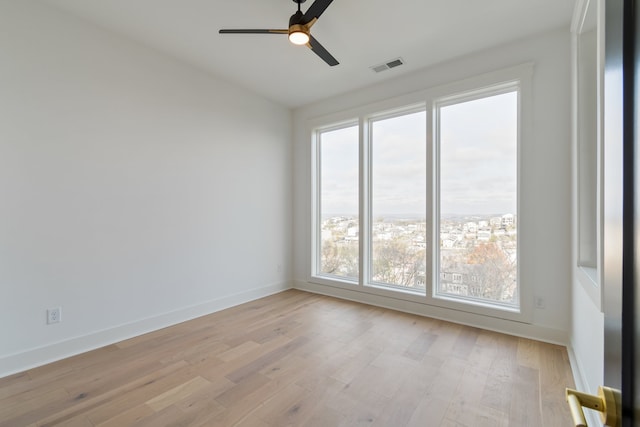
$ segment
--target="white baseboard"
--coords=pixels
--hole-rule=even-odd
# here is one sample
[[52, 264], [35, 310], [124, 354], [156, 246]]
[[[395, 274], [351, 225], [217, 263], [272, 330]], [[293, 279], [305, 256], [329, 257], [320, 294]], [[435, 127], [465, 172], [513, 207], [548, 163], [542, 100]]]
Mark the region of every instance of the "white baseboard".
[[583, 372], [577, 359], [574, 351], [572, 346], [570, 344], [567, 348], [570, 364], [575, 383], [576, 389], [580, 391], [589, 392], [588, 389], [586, 378], [583, 374]]
[[440, 307], [379, 295], [301, 281], [294, 281], [294, 288], [306, 291], [348, 300], [423, 316], [507, 334], [541, 341], [566, 346], [568, 342], [567, 331], [519, 322], [495, 318], [467, 312]]
[[193, 306], [185, 307], [163, 314], [81, 336], [72, 338], [49, 345], [6, 356], [0, 357], [0, 378], [95, 349], [150, 332], [212, 313], [292, 288], [291, 283], [284, 283], [273, 284], [210, 300]]
[[[576, 355], [572, 345], [568, 345], [567, 348], [570, 364], [575, 384], [575, 389], [585, 393], [594, 393], [588, 385], [588, 382], [584, 374], [584, 370]], [[585, 408], [584, 413], [588, 426], [597, 426], [602, 424], [599, 415], [595, 411]]]

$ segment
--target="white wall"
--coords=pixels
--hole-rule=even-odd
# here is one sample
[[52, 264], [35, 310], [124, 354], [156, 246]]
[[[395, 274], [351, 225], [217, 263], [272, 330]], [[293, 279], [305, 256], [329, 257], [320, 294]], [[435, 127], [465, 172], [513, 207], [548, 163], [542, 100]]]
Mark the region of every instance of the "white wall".
[[[260, 97], [36, 1], [0, 1], [0, 376], [281, 290], [289, 286], [292, 232], [291, 227], [291, 111]], [[46, 308], [61, 306], [63, 323], [45, 326]]]
[[[567, 28], [487, 50], [370, 87], [294, 110], [294, 278], [296, 287], [345, 297], [482, 327], [566, 344], [570, 325], [571, 257], [571, 161], [570, 114], [570, 34]], [[310, 283], [311, 209], [310, 137], [307, 133], [307, 122], [315, 118], [373, 103], [401, 95], [442, 85], [526, 62], [534, 62], [532, 135], [527, 144], [521, 147], [521, 211], [527, 213], [528, 223], [521, 217], [519, 233], [521, 284], [533, 288], [534, 296], [544, 299], [545, 309], [535, 309], [532, 322], [528, 325], [398, 300], [381, 296], [371, 296]]]

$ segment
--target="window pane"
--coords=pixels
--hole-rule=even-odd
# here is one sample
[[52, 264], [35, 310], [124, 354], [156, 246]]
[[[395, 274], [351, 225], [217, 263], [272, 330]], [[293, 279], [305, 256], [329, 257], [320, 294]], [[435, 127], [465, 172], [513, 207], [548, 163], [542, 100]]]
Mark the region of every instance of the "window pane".
[[440, 132], [440, 219], [440, 246], [438, 294], [510, 306], [519, 306], [517, 275], [517, 151], [518, 119], [518, 95], [516, 91], [439, 108]]
[[359, 206], [358, 197], [359, 141], [358, 126], [352, 126], [342, 129], [320, 132], [319, 137], [320, 173], [320, 247], [318, 251], [320, 256], [318, 273], [326, 275], [338, 276], [343, 278], [357, 280], [359, 275]]
[[422, 111], [397, 117], [372, 121], [371, 126], [371, 152], [372, 156], [371, 173], [372, 214], [371, 233], [371, 280], [375, 283], [424, 291], [426, 274], [426, 113]]

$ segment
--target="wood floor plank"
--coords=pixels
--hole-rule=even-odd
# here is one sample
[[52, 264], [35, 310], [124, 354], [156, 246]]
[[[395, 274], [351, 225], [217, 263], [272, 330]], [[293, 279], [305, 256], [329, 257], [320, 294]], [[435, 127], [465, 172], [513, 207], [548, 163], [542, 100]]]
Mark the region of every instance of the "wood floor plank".
[[510, 425], [542, 425], [542, 419], [539, 382], [539, 375], [538, 370], [522, 366], [518, 366], [517, 370], [515, 383], [512, 389], [511, 402], [509, 414], [509, 421]]
[[274, 349], [269, 352], [262, 355], [246, 365], [226, 375], [228, 379], [234, 382], [237, 382], [248, 376], [258, 372], [265, 367], [287, 355], [306, 342], [307, 338], [303, 336], [302, 337], [298, 337], [285, 344]]
[[[252, 351], [241, 354], [236, 354], [236, 357], [222, 364], [216, 368], [215, 375], [228, 375], [247, 367], [248, 364], [254, 363], [265, 354], [282, 347], [291, 342], [292, 339], [284, 335], [261, 345]], [[221, 360], [216, 355], [215, 360]]]
[[98, 427], [118, 427], [130, 425], [134, 425], [139, 422], [148, 417], [155, 414], [156, 411], [148, 405], [144, 404], [140, 404], [117, 415], [103, 422], [95, 425]]
[[542, 411], [542, 419], [546, 426], [556, 426], [561, 427], [564, 420], [570, 415], [568, 407], [562, 400], [564, 399], [564, 387], [569, 384], [567, 387], [574, 387], [574, 382], [570, 370], [567, 369], [568, 364], [568, 355], [564, 347], [553, 345], [540, 345], [539, 353], [540, 365], [540, 385], [543, 392], [540, 398], [540, 402]]
[[427, 353], [432, 344], [434, 343], [437, 338], [437, 335], [430, 332], [423, 332], [412, 342], [404, 353], [406, 356], [415, 360], [422, 360]]
[[145, 402], [146, 405], [150, 406], [153, 410], [157, 412], [190, 396], [195, 392], [210, 385], [211, 383], [205, 379], [199, 376], [196, 376], [188, 381], [173, 388]]
[[259, 373], [268, 377], [272, 380], [275, 380], [287, 378], [292, 380], [298, 378], [308, 370], [308, 360], [300, 357], [295, 353], [292, 353], [264, 367]]
[[326, 407], [322, 407], [320, 410], [316, 411], [312, 417], [306, 422], [305, 427], [315, 427], [338, 426], [345, 425], [346, 420], [342, 415], [330, 408]]
[[[239, 422], [233, 425], [233, 427], [270, 427], [270, 425], [264, 421], [252, 415], [250, 415], [243, 419]], [[283, 427], [285, 426], [284, 424]]]
[[279, 393], [275, 394], [269, 399], [263, 402], [262, 404], [252, 415], [264, 421], [269, 425], [279, 425], [283, 426], [290, 425], [300, 425], [300, 417], [305, 414], [299, 411], [302, 407], [298, 402], [309, 392], [305, 389], [293, 383], [289, 383]]
[[539, 342], [523, 338], [519, 338], [517, 348], [517, 363], [520, 365], [536, 369], [540, 369], [540, 351]]
[[[116, 388], [107, 391], [102, 394], [91, 396], [87, 396], [81, 399], [75, 399], [73, 405], [63, 405], [58, 407], [52, 408], [47, 415], [39, 419], [38, 426], [45, 426], [64, 425], [71, 420], [84, 417], [90, 421], [90, 415], [102, 405], [109, 405], [109, 418], [114, 413], [121, 412], [113, 409], [115, 403], [123, 400], [122, 395], [128, 396], [128, 392], [133, 391], [139, 388], [143, 388], [151, 384], [155, 384], [158, 379], [188, 365], [182, 362], [164, 368], [146, 376], [121, 385]], [[130, 399], [125, 399], [128, 409], [132, 404]], [[148, 393], [150, 390], [144, 390], [138, 394]]]
[[93, 423], [98, 424], [106, 421], [114, 416], [143, 403], [150, 399], [163, 393], [183, 383], [194, 376], [197, 371], [190, 365], [183, 361], [166, 367], [150, 375], [129, 383], [124, 384], [120, 389], [116, 389], [97, 404], [86, 409], [87, 416]]
[[210, 419], [226, 411], [226, 408], [214, 399], [230, 387], [227, 385], [233, 383], [225, 383], [226, 379], [222, 378], [218, 381], [212, 382], [209, 386], [199, 389], [181, 401], [174, 405], [188, 415], [193, 414], [192, 424], [197, 425], [201, 424], [205, 426]]
[[257, 389], [266, 384], [269, 383], [270, 379], [264, 375], [259, 373], [256, 373], [245, 376], [226, 391], [216, 397], [216, 401], [224, 406], [229, 407], [233, 406], [233, 404]]
[[177, 407], [173, 405], [169, 405], [163, 409], [148, 416], [143, 418], [135, 423], [135, 426], [140, 427], [177, 426], [184, 426], [189, 425], [193, 417], [194, 416], [188, 416]]
[[483, 405], [487, 407], [492, 408], [503, 413], [509, 413], [513, 384], [512, 382], [489, 375], [483, 389], [483, 393], [480, 400]]
[[424, 397], [424, 392], [428, 386], [425, 382], [418, 380], [410, 375], [388, 401], [384, 407], [380, 416], [374, 421], [373, 426], [379, 427], [392, 426], [404, 426], [408, 425], [413, 415], [420, 404]]
[[474, 348], [476, 344], [479, 335], [481, 330], [474, 328], [468, 327], [462, 329], [458, 335], [455, 343], [453, 347], [453, 351], [452, 356], [467, 360], [470, 354]]
[[445, 414], [445, 418], [456, 421], [464, 425], [477, 425], [480, 417], [479, 415], [484, 413], [486, 407], [482, 403], [481, 399], [484, 387], [482, 386], [487, 382], [488, 373], [480, 371], [470, 368], [466, 368], [451, 399], [450, 403]]
[[236, 359], [241, 356], [257, 351], [261, 346], [260, 344], [252, 340], [248, 340], [219, 354], [217, 357], [223, 361], [228, 362]]
[[[87, 417], [83, 414], [79, 414], [63, 421], [63, 422], [52, 424], [45, 424], [55, 427], [95, 427], [94, 424], [89, 421]], [[36, 427], [41, 427], [44, 425], [41, 423], [36, 423], [31, 426]]]
[[380, 353], [368, 348], [364, 348], [359, 353], [352, 356], [350, 355], [342, 355], [338, 356], [341, 360], [341, 362], [331, 374], [332, 377], [346, 384], [350, 383], [365, 370], [368, 366]]
[[571, 421], [564, 397], [564, 388], [574, 386], [567, 353], [564, 347], [309, 293], [290, 290], [40, 367], [0, 379], [0, 427], [33, 426], [100, 427], [119, 426], [236, 426], [241, 427], [322, 426], [460, 426], [465, 427], [502, 426], [530, 427], [568, 425]]
[[37, 405], [34, 405], [34, 401], [29, 400], [13, 402], [5, 400], [0, 408], [0, 426], [15, 426], [26, 425], [35, 422], [60, 406], [65, 406], [70, 404], [71, 399], [68, 393], [62, 389], [56, 389], [43, 394], [39, 394], [36, 398]]

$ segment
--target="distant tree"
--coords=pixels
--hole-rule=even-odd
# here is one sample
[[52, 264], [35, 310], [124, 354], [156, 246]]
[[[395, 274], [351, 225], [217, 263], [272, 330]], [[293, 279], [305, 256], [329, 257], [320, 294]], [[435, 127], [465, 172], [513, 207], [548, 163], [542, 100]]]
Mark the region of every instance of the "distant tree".
[[516, 263], [504, 251], [496, 242], [488, 242], [476, 246], [468, 252], [466, 263], [470, 266], [478, 266], [473, 268], [481, 291], [481, 297], [499, 301], [511, 301], [514, 297], [516, 274]]
[[321, 265], [321, 272], [331, 274], [336, 274], [340, 266], [340, 257], [338, 248], [336, 244], [333, 240], [325, 240], [322, 242]]
[[359, 255], [358, 250], [358, 245], [353, 243], [343, 244], [337, 244], [336, 240], [325, 240], [322, 242], [321, 265], [321, 271], [324, 273], [348, 277], [358, 277], [358, 272], [359, 264], [358, 259]]
[[414, 247], [409, 239], [399, 237], [389, 240], [382, 240], [374, 242], [373, 265], [373, 281], [408, 287], [421, 286], [425, 276], [425, 250]]

